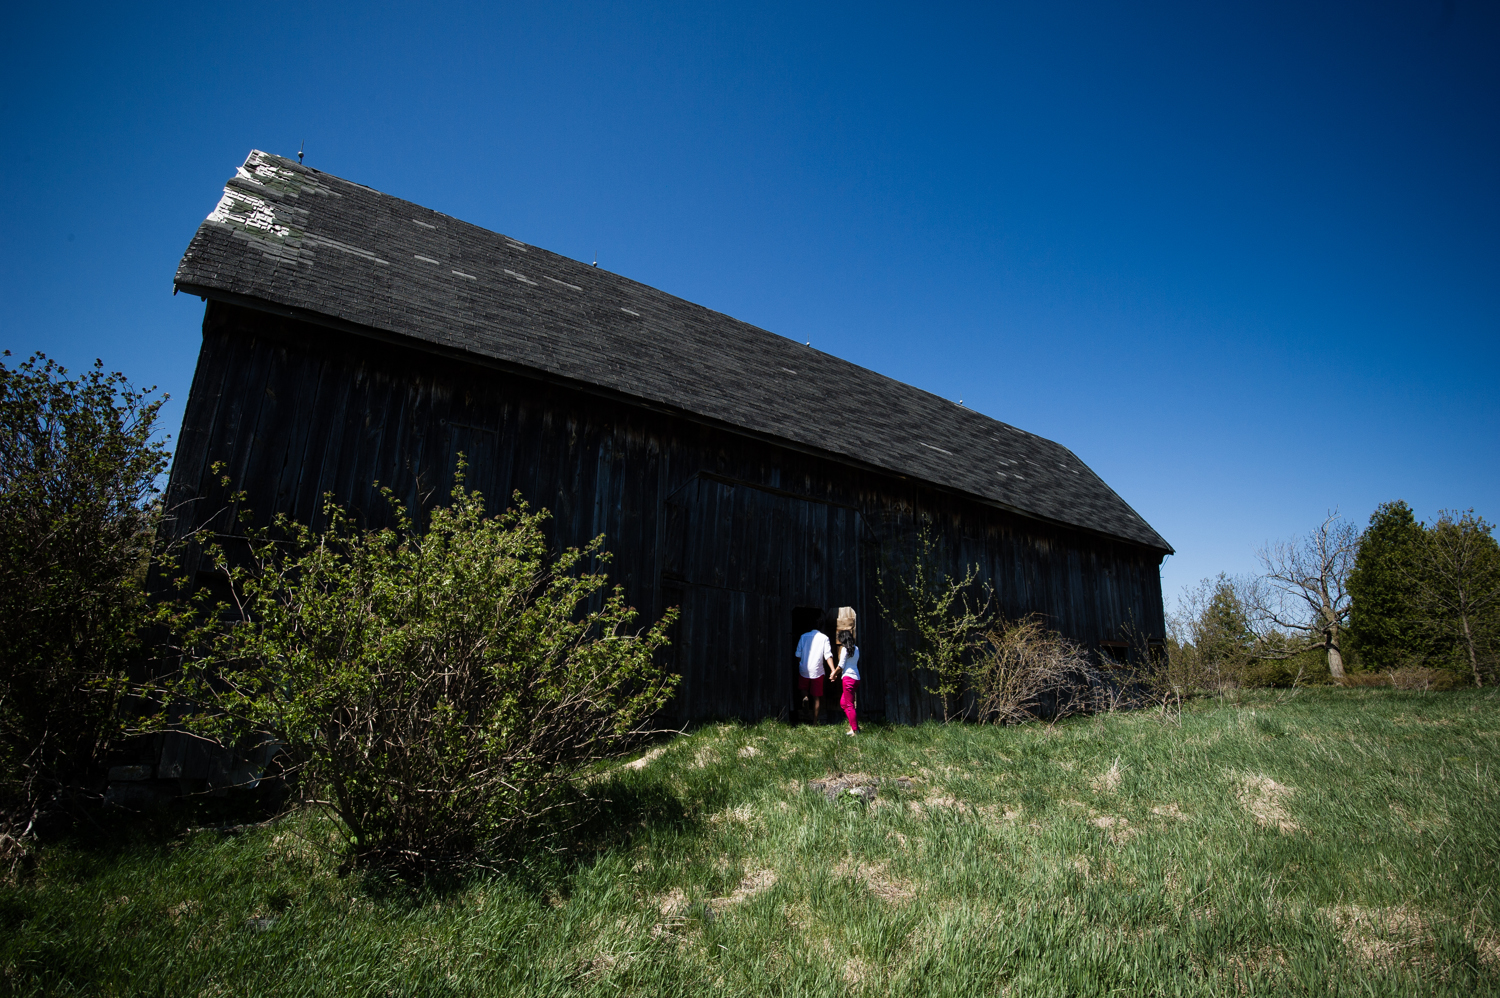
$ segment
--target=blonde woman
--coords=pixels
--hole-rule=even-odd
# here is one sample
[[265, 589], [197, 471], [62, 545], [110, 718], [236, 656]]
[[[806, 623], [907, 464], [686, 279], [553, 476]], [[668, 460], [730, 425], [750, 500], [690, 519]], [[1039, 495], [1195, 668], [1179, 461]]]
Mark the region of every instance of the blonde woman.
[[847, 734], [851, 736], [858, 735], [858, 726], [856, 712], [856, 691], [861, 678], [859, 667], [860, 653], [852, 630], [839, 630], [838, 635], [838, 657], [835, 675], [841, 675], [842, 693], [840, 704], [848, 720], [849, 728]]

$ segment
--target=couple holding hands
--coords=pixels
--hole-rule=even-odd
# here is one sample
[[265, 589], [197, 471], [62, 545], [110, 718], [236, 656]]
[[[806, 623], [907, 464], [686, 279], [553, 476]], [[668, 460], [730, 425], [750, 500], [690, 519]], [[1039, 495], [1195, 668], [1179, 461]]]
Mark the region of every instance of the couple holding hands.
[[851, 607], [840, 607], [837, 614], [837, 658], [835, 662], [833, 647], [824, 631], [816, 627], [801, 635], [795, 655], [799, 666], [798, 686], [804, 700], [811, 698], [814, 724], [821, 723], [821, 705], [826, 674], [830, 682], [842, 682], [842, 696], [839, 702], [847, 718], [850, 736], [858, 734], [856, 711], [856, 689], [860, 680], [859, 649], [855, 642], [855, 613]]

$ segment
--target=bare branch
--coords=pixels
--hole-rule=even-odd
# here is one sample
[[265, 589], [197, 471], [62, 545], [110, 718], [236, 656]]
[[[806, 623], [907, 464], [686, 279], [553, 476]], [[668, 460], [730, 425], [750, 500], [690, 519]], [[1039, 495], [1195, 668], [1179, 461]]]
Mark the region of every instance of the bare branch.
[[1308, 535], [1261, 548], [1258, 554], [1263, 573], [1244, 589], [1243, 597], [1251, 626], [1264, 641], [1278, 631], [1299, 637], [1303, 647], [1324, 650], [1331, 675], [1337, 680], [1345, 675], [1340, 644], [1351, 606], [1348, 583], [1358, 549], [1359, 532], [1335, 510], [1329, 512], [1322, 524]]

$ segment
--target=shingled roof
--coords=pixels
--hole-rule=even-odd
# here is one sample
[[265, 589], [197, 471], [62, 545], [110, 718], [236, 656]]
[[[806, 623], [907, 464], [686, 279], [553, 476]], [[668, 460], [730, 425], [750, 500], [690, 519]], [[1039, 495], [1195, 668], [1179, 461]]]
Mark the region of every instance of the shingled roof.
[[[1172, 549], [1138, 514], [1065, 447], [828, 354], [636, 282], [270, 154], [253, 150], [191, 242], [174, 279], [182, 290], [409, 339], [622, 395], [819, 452], [954, 489], [1008, 509], [1139, 543], [1168, 553]], [[817, 401], [799, 385], [840, 385], [840, 405]]]

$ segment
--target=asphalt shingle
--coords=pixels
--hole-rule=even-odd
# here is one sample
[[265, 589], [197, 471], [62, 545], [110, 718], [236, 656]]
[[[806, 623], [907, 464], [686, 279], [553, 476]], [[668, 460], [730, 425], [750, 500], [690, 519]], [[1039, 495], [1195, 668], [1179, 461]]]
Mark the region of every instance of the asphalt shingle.
[[[321, 316], [593, 386], [960, 491], [1020, 512], [1171, 551], [1164, 539], [1067, 448], [906, 384], [647, 286], [270, 154], [253, 150], [191, 242], [175, 276], [178, 287], [204, 296], [246, 299]], [[796, 389], [808, 383], [840, 386], [838, 406]]]

